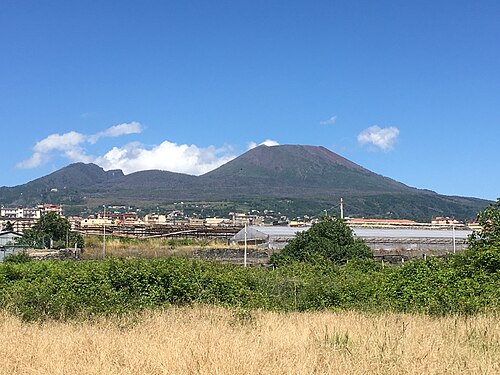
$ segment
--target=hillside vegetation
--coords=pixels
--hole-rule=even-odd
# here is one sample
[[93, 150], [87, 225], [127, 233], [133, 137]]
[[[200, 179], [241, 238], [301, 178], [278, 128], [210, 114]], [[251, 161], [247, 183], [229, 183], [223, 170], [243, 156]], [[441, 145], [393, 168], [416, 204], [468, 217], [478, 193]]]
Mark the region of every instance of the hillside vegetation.
[[[93, 210], [106, 204], [134, 206], [146, 209], [151, 208], [166, 207], [176, 202], [207, 202], [207, 212], [225, 215], [243, 206], [249, 209], [278, 211], [291, 217], [306, 215], [315, 216], [324, 210], [336, 205], [341, 196], [345, 199], [347, 214], [353, 216], [403, 218], [428, 221], [435, 216], [454, 216], [462, 219], [471, 218], [491, 202], [481, 199], [440, 195], [432, 191], [413, 188], [392, 179], [370, 171], [322, 147], [299, 145], [259, 146], [212, 171], [200, 176], [156, 170], [141, 171], [125, 175], [119, 170], [105, 171], [97, 165], [78, 163], [70, 165], [49, 175], [19, 186], [0, 188], [0, 205], [29, 205], [48, 202], [64, 204], [67, 213], [78, 214], [88, 209]], [[210, 203], [223, 201], [231, 205], [227, 209], [213, 212]]]

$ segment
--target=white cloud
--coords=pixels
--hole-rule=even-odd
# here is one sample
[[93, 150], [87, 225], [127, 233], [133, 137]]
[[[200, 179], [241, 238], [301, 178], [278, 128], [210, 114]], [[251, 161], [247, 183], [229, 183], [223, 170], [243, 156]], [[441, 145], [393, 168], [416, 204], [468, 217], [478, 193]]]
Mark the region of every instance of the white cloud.
[[41, 141], [36, 143], [33, 149], [35, 152], [39, 152], [43, 153], [52, 150], [65, 150], [81, 143], [85, 141], [85, 135], [72, 131], [64, 134], [54, 134], [50, 135]]
[[54, 153], [58, 153], [64, 156], [73, 162], [80, 161], [87, 162], [91, 162], [93, 158], [86, 154], [82, 146], [86, 142], [93, 144], [103, 137], [117, 137], [122, 135], [139, 133], [143, 131], [140, 123], [136, 122], [130, 122], [113, 126], [105, 130], [92, 135], [87, 135], [73, 131], [62, 134], [52, 134], [35, 144], [31, 157], [18, 163], [16, 167], [29, 169], [37, 167], [48, 162], [52, 157]]
[[257, 143], [252, 141], [248, 143], [248, 150], [250, 150], [257, 147], [258, 146], [262, 145], [271, 146], [276, 146], [280, 144], [277, 141], [268, 139], [258, 144]]
[[29, 169], [37, 167], [43, 164], [47, 161], [45, 155], [43, 155], [45, 154], [34, 152], [30, 158], [20, 162], [16, 165], [18, 168]]
[[332, 115], [329, 119], [321, 121], [320, 122], [321, 125], [325, 125], [334, 124], [336, 121], [337, 120], [337, 116], [335, 114], [333, 117]]
[[257, 147], [259, 145], [255, 142], [251, 141], [252, 142], [249, 142], [247, 146], [247, 150], [250, 150]]
[[115, 147], [101, 157], [96, 158], [94, 161], [105, 169], [122, 169], [126, 174], [142, 170], [154, 169], [167, 170], [167, 171], [199, 175], [214, 169], [231, 160], [235, 157], [228, 147], [217, 148], [213, 146], [202, 148], [195, 145], [178, 144], [167, 141], [164, 141], [160, 144], [148, 149], [138, 143], [131, 143], [122, 147]]
[[93, 162], [93, 157], [86, 154], [86, 153], [82, 147], [74, 147], [76, 148], [69, 149], [64, 152], [64, 156], [67, 158], [72, 162], [83, 162], [88, 163]]
[[370, 144], [384, 151], [392, 150], [398, 138], [400, 132], [398, 128], [394, 127], [379, 128], [376, 124], [362, 131], [357, 137], [358, 142], [362, 145], [366, 144]]
[[113, 126], [103, 131], [97, 133], [88, 137], [88, 141], [93, 144], [97, 142], [100, 138], [105, 137], [117, 137], [123, 135], [133, 134], [137, 134], [142, 132], [142, 127], [140, 123], [136, 122], [132, 122], [130, 123], [125, 123]]
[[[93, 162], [106, 169], [121, 169], [127, 174], [135, 171], [151, 169], [157, 169], [197, 175], [210, 171], [231, 160], [235, 157], [231, 148], [226, 146], [219, 148], [214, 146], [202, 147], [191, 145], [173, 143], [166, 140], [159, 144], [147, 148], [138, 142], [130, 143], [122, 147], [114, 147], [103, 155], [92, 156], [87, 153], [85, 147], [94, 144], [100, 139], [106, 137], [116, 137], [128, 134], [134, 134], [142, 132], [142, 126], [138, 121], [114, 126], [92, 135], [86, 135], [74, 131], [63, 134], [52, 134], [35, 144], [31, 157], [17, 164], [18, 168], [34, 168], [46, 163], [55, 155], [64, 157], [72, 162]], [[262, 143], [277, 143], [269, 140]]]
[[280, 144], [277, 141], [268, 139], [263, 142], [259, 144], [261, 145], [272, 146], [277, 146]]
[[85, 141], [85, 137], [83, 134], [72, 131], [64, 134], [52, 134], [35, 144], [32, 156], [28, 159], [17, 164], [18, 168], [35, 168], [49, 161], [53, 151], [58, 151], [63, 154], [66, 154], [72, 160], [70, 155], [74, 155], [77, 152], [83, 155], [79, 145]]

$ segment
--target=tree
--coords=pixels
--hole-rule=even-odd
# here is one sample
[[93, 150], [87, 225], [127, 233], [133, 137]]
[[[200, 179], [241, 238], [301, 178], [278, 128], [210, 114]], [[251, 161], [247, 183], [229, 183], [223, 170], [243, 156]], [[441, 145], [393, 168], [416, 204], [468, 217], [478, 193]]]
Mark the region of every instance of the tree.
[[79, 233], [71, 231], [71, 226], [69, 222], [66, 218], [60, 217], [57, 213], [49, 212], [51, 213], [44, 214], [33, 227], [33, 228], [24, 232], [20, 242], [27, 245], [42, 248], [52, 247], [59, 248], [65, 247], [67, 242], [69, 247], [77, 246], [78, 247], [83, 247], [83, 238]]
[[14, 231], [14, 226], [12, 222], [11, 221], [7, 221], [4, 226], [3, 230], [9, 232]]
[[360, 239], [354, 238], [352, 230], [343, 219], [331, 216], [326, 216], [321, 222], [313, 224], [309, 230], [297, 234], [297, 236], [289, 242], [281, 252], [272, 256], [271, 260], [274, 264], [279, 265], [294, 261], [317, 262], [328, 260], [338, 263], [345, 263], [347, 260], [355, 258], [373, 258], [372, 250]]
[[469, 238], [469, 244], [473, 247], [495, 244], [500, 245], [500, 198], [498, 198], [496, 202], [492, 204], [483, 211], [478, 214], [478, 222], [481, 226], [482, 230], [478, 232], [474, 232]]

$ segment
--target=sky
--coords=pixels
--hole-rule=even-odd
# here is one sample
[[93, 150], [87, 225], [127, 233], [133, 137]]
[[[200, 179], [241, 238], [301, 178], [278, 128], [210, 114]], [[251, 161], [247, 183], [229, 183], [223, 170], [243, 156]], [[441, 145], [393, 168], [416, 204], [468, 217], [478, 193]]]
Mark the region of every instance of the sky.
[[16, 186], [50, 173], [75, 161], [93, 162], [107, 170], [120, 168], [126, 173], [149, 168], [201, 175], [258, 145], [299, 144], [323, 146], [372, 171], [415, 187], [433, 190], [441, 194], [477, 197], [494, 200], [500, 196], [499, 138], [500, 125], [500, 1], [399, 1], [257, 1], [127, 1], [1, 0], [0, 5], [0, 123], [1, 129], [0, 186]]

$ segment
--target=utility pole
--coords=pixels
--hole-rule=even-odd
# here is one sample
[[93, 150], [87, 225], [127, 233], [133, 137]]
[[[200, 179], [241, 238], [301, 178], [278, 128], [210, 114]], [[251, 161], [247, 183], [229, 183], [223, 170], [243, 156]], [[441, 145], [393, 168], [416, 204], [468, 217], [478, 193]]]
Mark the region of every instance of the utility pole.
[[247, 224], [245, 221], [244, 234], [244, 267], [247, 267]]
[[105, 259], [106, 253], [106, 220], [105, 205], [103, 205], [103, 220], [104, 218], [103, 225], [103, 259]]
[[453, 223], [452, 228], [453, 244], [453, 252], [455, 255], [456, 251], [456, 241], [455, 230], [455, 226]]
[[340, 205], [341, 219], [344, 219], [344, 213], [343, 198], [341, 198], [340, 201]]

